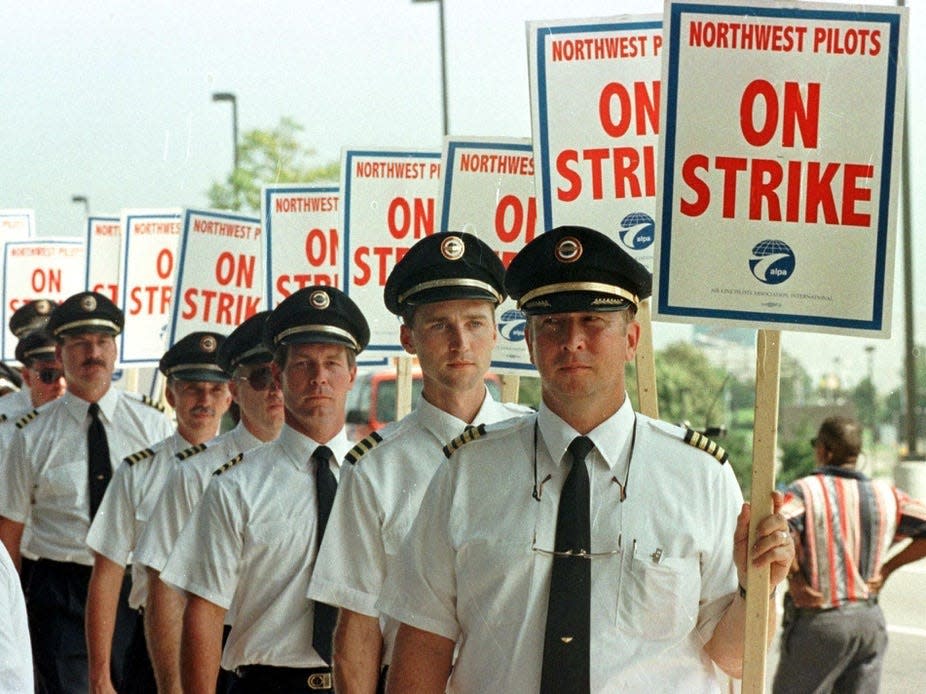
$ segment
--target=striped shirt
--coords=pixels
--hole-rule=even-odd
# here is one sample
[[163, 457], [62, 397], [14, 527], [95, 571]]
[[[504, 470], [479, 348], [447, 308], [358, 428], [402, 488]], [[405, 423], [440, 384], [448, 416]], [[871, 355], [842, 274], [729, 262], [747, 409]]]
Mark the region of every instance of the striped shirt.
[[823, 609], [838, 607], [849, 602], [866, 600], [870, 596], [867, 582], [878, 575], [891, 545], [904, 538], [926, 537], [926, 504], [912, 498], [885, 481], [871, 479], [856, 470], [828, 466], [820, 468], [813, 474], [795, 481], [787, 490], [782, 511], [791, 526], [801, 537], [799, 564], [804, 577], [812, 588], [823, 594]]

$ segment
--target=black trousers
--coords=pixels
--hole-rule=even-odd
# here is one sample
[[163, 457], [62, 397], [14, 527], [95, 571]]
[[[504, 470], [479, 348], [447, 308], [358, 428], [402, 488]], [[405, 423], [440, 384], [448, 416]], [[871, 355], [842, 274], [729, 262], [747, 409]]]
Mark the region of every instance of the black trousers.
[[[39, 559], [32, 568], [27, 599], [27, 608], [38, 694], [81, 694], [88, 691], [88, 661], [84, 625], [85, 606], [91, 567], [78, 564]], [[128, 607], [128, 596], [131, 586], [131, 579], [126, 575], [119, 599], [112, 651], [112, 680], [118, 686], [123, 678], [123, 662], [138, 616], [136, 612]]]

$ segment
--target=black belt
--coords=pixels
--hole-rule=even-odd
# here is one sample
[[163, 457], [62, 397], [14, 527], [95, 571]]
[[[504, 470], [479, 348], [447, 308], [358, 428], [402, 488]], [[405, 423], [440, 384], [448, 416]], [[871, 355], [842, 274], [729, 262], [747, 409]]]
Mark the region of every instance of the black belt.
[[333, 690], [333, 679], [331, 667], [315, 668], [296, 668], [260, 665], [247, 665], [236, 668], [236, 674], [242, 679], [250, 683], [265, 682], [269, 685], [275, 684], [287, 687], [304, 687], [308, 690]]
[[806, 608], [792, 607], [795, 613], [801, 615], [813, 615], [839, 611], [844, 611], [875, 606], [878, 605], [878, 596], [874, 595], [866, 599], [850, 601], [836, 607], [816, 608]]

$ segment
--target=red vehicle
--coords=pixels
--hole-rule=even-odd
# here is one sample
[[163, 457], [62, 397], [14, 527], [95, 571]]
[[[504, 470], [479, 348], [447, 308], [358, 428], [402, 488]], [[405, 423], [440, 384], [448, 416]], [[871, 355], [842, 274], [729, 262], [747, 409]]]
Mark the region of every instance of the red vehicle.
[[[394, 369], [385, 369], [378, 371], [358, 371], [357, 379], [347, 398], [347, 436], [354, 441], [358, 441], [369, 434], [396, 420], [396, 373]], [[416, 404], [421, 394], [423, 383], [421, 370], [412, 370], [412, 408]], [[497, 375], [489, 373], [484, 379], [493, 397], [498, 401], [501, 396], [501, 382]]]

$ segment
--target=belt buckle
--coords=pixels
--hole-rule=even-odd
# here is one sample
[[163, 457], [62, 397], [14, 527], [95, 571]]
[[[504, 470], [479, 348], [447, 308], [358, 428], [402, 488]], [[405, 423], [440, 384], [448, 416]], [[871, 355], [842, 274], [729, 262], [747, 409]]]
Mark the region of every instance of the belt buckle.
[[326, 673], [313, 673], [309, 675], [306, 681], [307, 687], [312, 690], [324, 690], [333, 688], [332, 674], [328, 672]]

